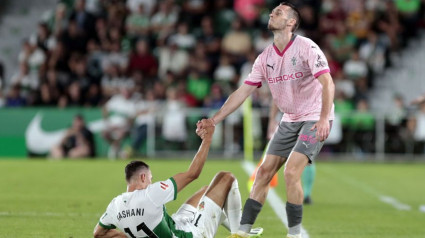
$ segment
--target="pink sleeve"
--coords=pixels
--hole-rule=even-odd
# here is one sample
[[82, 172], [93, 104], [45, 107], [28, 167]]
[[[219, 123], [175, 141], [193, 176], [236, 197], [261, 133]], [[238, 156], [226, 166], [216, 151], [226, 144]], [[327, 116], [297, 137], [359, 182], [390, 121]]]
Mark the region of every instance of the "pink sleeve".
[[311, 42], [308, 46], [306, 54], [307, 56], [307, 61], [312, 74], [313, 74], [315, 78], [318, 78], [322, 74], [330, 72], [330, 71], [327, 60], [324, 54], [318, 46], [313, 42]]
[[258, 87], [258, 88], [262, 86], [262, 82], [264, 79], [264, 71], [263, 67], [264, 63], [262, 61], [262, 54], [260, 54], [256, 59], [253, 65], [251, 73], [248, 76], [245, 80], [244, 82], [245, 84]]

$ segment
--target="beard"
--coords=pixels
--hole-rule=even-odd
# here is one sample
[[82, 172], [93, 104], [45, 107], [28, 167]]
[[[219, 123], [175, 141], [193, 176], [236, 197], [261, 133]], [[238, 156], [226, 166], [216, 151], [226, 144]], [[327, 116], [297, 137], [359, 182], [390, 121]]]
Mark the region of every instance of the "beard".
[[272, 25], [270, 21], [268, 23], [268, 27], [267, 25], [268, 30], [272, 31], [281, 30], [285, 29], [287, 24], [287, 20], [285, 20], [281, 26], [278, 26]]

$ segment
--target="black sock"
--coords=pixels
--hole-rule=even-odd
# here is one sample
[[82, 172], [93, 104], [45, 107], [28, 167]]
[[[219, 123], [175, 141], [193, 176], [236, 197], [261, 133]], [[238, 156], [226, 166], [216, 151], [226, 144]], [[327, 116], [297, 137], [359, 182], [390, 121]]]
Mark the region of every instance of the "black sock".
[[255, 200], [248, 198], [250, 199], [247, 199], [243, 209], [242, 218], [240, 223], [241, 225], [240, 230], [249, 233], [251, 229], [253, 224], [254, 224], [256, 219], [262, 208], [262, 204]]
[[302, 205], [298, 205], [287, 202], [286, 204], [286, 208], [287, 216], [288, 220], [289, 234], [293, 235], [300, 234], [300, 230], [302, 219], [303, 206]]

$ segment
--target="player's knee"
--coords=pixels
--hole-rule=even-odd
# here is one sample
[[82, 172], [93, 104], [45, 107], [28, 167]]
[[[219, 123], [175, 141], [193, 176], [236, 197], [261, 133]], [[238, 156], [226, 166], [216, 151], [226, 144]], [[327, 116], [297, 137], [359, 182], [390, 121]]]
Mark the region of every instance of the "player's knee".
[[231, 184], [235, 180], [235, 176], [230, 172], [226, 171], [222, 171], [218, 173], [217, 174], [217, 178], [221, 179], [220, 180], [220, 183], [227, 183]]
[[256, 176], [256, 180], [258, 180], [257, 182], [261, 181], [265, 181], [267, 183], [271, 180], [274, 175], [271, 171], [263, 166], [260, 166], [258, 169]]
[[284, 174], [285, 182], [287, 185], [290, 185], [296, 182], [299, 178], [297, 178], [297, 174], [295, 170], [293, 169], [287, 168], [284, 170]]

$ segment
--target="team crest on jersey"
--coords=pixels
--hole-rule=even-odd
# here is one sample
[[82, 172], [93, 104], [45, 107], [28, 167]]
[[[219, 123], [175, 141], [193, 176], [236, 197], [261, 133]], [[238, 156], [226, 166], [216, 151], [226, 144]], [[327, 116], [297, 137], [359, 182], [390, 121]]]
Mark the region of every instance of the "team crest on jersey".
[[205, 204], [203, 200], [199, 205], [198, 208], [198, 210], [203, 211], [205, 206]]
[[296, 64], [296, 58], [294, 57], [292, 57], [291, 62], [292, 60], [292, 65], [295, 66]]
[[170, 186], [162, 182], [160, 182], [160, 185], [161, 189], [165, 190]]

